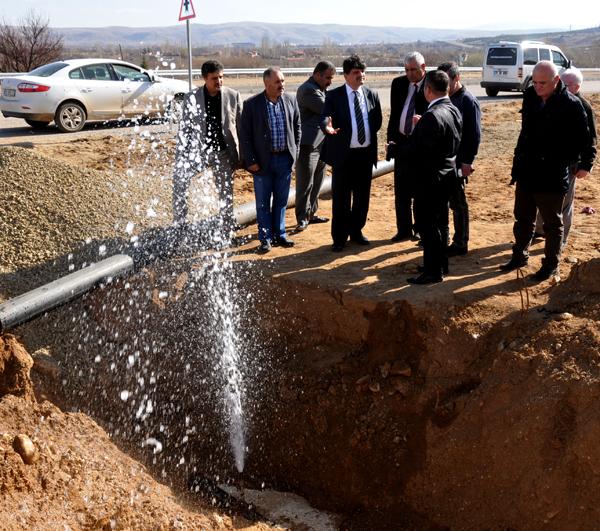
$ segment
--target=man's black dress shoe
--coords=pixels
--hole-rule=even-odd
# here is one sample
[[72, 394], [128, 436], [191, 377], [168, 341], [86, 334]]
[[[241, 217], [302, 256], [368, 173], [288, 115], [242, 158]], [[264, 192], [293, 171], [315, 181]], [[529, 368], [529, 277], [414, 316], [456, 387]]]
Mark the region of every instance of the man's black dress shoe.
[[258, 249], [258, 252], [263, 254], [271, 251], [272, 246], [270, 240], [264, 240], [263, 242], [262, 240]]
[[423, 273], [417, 277], [412, 277], [407, 279], [408, 283], [419, 285], [423, 285], [437, 283], [444, 281], [442, 276], [436, 276]]
[[309, 223], [312, 224], [327, 223], [329, 220], [329, 218], [316, 215], [314, 215], [310, 218]]
[[528, 264], [528, 259], [522, 258], [518, 258], [513, 256], [510, 261], [506, 263], [499, 266], [499, 269], [506, 272], [515, 270], [516, 269], [524, 267]]
[[391, 239], [392, 242], [396, 242], [407, 241], [411, 239], [411, 234], [404, 234], [396, 233]]
[[369, 245], [370, 241], [363, 234], [360, 234], [353, 236], [349, 239], [353, 242], [360, 245]]
[[446, 248], [446, 256], [450, 257], [467, 255], [468, 251], [468, 247], [464, 247], [453, 244], [452, 244]]
[[[447, 264], [445, 265], [443, 265], [442, 268], [443, 274], [447, 274], [449, 273], [449, 269]], [[420, 265], [417, 266], [417, 271], [420, 273], [424, 273], [425, 271], [425, 270], [424, 266]]]
[[530, 276], [531, 280], [536, 281], [543, 281], [548, 279], [552, 277], [555, 277], [559, 275], [558, 267], [555, 268], [551, 268], [543, 265], [539, 270]]
[[309, 224], [309, 221], [305, 219], [305, 220], [300, 221], [295, 228], [296, 233], [297, 232], [300, 232], [306, 230]]
[[273, 241], [273, 245], [282, 247], [289, 248], [294, 246], [295, 242], [291, 240], [284, 236], [283, 237], [279, 237], [274, 239]]
[[332, 252], [341, 252], [345, 248], [345, 244], [334, 243], [331, 248]]

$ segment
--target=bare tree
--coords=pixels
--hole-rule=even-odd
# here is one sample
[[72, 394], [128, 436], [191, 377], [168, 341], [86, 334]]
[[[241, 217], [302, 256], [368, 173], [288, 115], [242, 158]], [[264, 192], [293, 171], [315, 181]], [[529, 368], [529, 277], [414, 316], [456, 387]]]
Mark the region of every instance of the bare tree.
[[0, 71], [9, 72], [27, 72], [42, 65], [53, 61], [59, 58], [63, 51], [62, 37], [49, 28], [49, 20], [31, 11], [16, 25], [8, 25], [4, 19], [0, 25]]

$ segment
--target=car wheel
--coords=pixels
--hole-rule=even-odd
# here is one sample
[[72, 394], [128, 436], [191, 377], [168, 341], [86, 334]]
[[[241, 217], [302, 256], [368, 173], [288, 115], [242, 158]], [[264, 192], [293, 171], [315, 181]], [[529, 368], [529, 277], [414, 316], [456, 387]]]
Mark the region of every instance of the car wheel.
[[499, 91], [498, 89], [490, 88], [486, 88], [486, 92], [487, 96], [491, 97], [495, 97], [498, 95]]
[[81, 104], [74, 102], [67, 102], [60, 105], [55, 114], [55, 123], [59, 130], [63, 132], [76, 132], [82, 129], [86, 120], [86, 114], [84, 109]]
[[27, 119], [25, 119], [25, 122], [34, 129], [39, 130], [45, 129], [49, 124], [50, 122], [43, 121], [39, 121]]

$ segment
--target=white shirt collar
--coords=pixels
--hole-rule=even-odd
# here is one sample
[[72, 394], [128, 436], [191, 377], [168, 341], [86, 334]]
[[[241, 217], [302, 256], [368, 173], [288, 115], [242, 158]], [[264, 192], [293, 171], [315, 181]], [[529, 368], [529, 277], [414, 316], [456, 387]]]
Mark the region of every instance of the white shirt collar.
[[[346, 82], [345, 84], [346, 90], [349, 98], [353, 95], [354, 91]], [[357, 92], [362, 96], [364, 96], [362, 89], [363, 86], [362, 85], [358, 87]]]
[[444, 97], [437, 98], [433, 100], [429, 103], [428, 109], [437, 102], [441, 100], [448, 99], [450, 98], [448, 96], [444, 96]]

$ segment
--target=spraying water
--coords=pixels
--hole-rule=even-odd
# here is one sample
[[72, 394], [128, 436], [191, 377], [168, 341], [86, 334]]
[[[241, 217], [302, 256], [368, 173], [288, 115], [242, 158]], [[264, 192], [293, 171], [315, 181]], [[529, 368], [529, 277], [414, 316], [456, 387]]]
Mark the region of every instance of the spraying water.
[[201, 239], [207, 247], [216, 251], [206, 253], [201, 267], [196, 273], [196, 278], [201, 277], [207, 290], [207, 311], [218, 361], [217, 365], [220, 372], [224, 413], [229, 429], [229, 438], [237, 470], [241, 473], [244, 468], [245, 447], [244, 402], [244, 383], [240, 367], [242, 363], [240, 355], [243, 350], [243, 336], [240, 325], [241, 308], [239, 302], [242, 298], [237, 289], [235, 270], [227, 249], [231, 247], [233, 234], [232, 170], [226, 157], [213, 151], [210, 143], [206, 142], [205, 133], [196, 121], [189, 119], [199, 113], [195, 99], [192, 95], [183, 114], [188, 123], [183, 123], [179, 135], [175, 171], [187, 173], [194, 176], [188, 199], [193, 207], [191, 226], [184, 225], [193, 239]]

